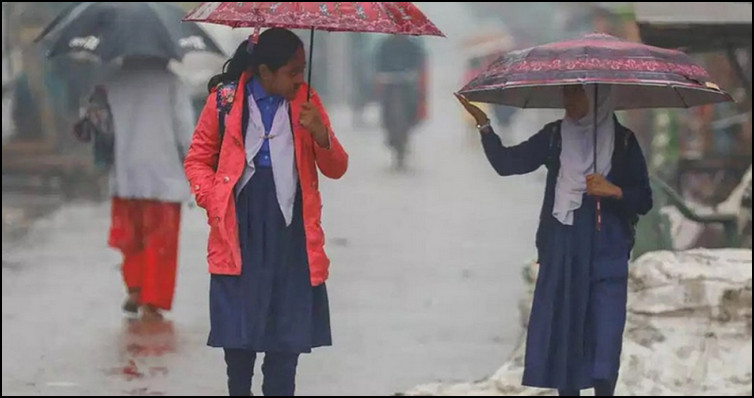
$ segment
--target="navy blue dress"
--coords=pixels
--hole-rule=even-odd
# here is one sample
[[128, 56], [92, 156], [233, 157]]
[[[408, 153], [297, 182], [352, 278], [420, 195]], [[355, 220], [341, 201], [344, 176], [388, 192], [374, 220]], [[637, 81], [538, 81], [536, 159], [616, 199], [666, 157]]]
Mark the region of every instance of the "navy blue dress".
[[607, 179], [623, 189], [623, 200], [602, 199], [602, 222], [599, 232], [596, 227], [596, 204], [593, 198], [585, 195], [580, 209], [575, 212], [573, 226], [563, 225], [552, 216], [555, 189], [559, 167], [559, 147], [553, 148], [553, 134], [560, 134], [559, 123], [552, 123], [526, 142], [514, 147], [504, 147], [496, 134], [490, 133], [483, 135], [482, 140], [488, 160], [499, 174], [505, 176], [529, 173], [544, 165], [548, 168], [547, 184], [537, 237], [540, 265], [527, 332], [525, 367], [522, 383], [527, 386], [571, 390], [593, 388], [596, 380], [617, 380], [626, 314], [628, 260], [633, 243], [632, 219], [651, 210], [652, 200], [645, 160], [633, 134], [616, 122], [616, 145], [627, 146], [613, 152], [625, 154], [619, 161], [614, 154], [612, 171]]
[[294, 215], [291, 225], [286, 227], [284, 218], [278, 205], [271, 168], [259, 168], [237, 199], [237, 213], [243, 265], [241, 276], [212, 275], [210, 285], [210, 312], [211, 328], [208, 345], [215, 347], [243, 349], [259, 352], [308, 353], [312, 348], [331, 345], [328, 298], [325, 284], [315, 287], [311, 286], [304, 231], [301, 194], [299, 188], [294, 207]]
[[[210, 283], [210, 316], [211, 326], [208, 345], [215, 347], [242, 349], [258, 352], [294, 353], [309, 353], [312, 348], [331, 345], [331, 337], [328, 299], [325, 283], [315, 287], [311, 286], [302, 208], [302, 199], [300, 185], [297, 190], [291, 225], [287, 226], [278, 202], [268, 148], [265, 144], [255, 158], [256, 169], [253, 175], [236, 199], [236, 205], [242, 260], [241, 276], [212, 275]], [[277, 108], [276, 99], [264, 92], [260, 85], [252, 80], [247, 91], [253, 93], [261, 112], [265, 127], [268, 133]], [[249, 117], [248, 107], [244, 106], [243, 124], [245, 132]]]

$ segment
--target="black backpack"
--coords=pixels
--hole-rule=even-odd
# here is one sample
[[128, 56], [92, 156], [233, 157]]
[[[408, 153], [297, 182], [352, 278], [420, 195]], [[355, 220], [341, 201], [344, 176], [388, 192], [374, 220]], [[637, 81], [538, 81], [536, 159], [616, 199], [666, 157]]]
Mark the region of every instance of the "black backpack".
[[93, 152], [95, 165], [102, 170], [107, 170], [114, 164], [115, 158], [115, 135], [113, 118], [106, 90], [104, 86], [97, 86], [89, 98], [86, 110], [84, 115], [73, 127], [73, 132], [76, 138], [83, 142], [93, 142]]

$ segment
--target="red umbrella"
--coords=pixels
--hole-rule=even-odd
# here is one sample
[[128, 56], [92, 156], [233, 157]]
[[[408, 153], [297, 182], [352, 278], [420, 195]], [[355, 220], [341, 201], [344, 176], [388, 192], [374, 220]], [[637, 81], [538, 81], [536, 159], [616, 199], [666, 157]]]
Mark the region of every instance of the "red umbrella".
[[[205, 2], [186, 15], [183, 21], [203, 22], [226, 25], [233, 27], [255, 27], [255, 38], [260, 27], [274, 27], [294, 29], [310, 29], [310, 66], [313, 49], [314, 30], [383, 33], [410, 35], [422, 35], [445, 36], [418, 8], [409, 2]], [[311, 66], [308, 73], [311, 81]]]
[[[712, 82], [708, 73], [688, 56], [682, 52], [622, 40], [606, 34], [589, 34], [579, 39], [557, 42], [508, 53], [494, 62], [483, 72], [461, 89], [460, 93], [471, 101], [494, 103], [524, 108], [563, 108], [563, 86], [581, 84], [593, 86], [595, 97], [601, 84], [611, 85], [616, 101], [616, 109], [679, 107], [686, 108], [699, 105], [731, 101], [731, 97]], [[595, 173], [597, 156], [595, 144], [594, 163]], [[596, 143], [596, 125], [593, 137]], [[598, 228], [599, 224], [599, 204], [598, 200]]]
[[410, 2], [205, 2], [184, 17], [184, 21], [205, 22], [226, 25], [234, 27], [276, 27], [294, 29], [311, 29], [333, 31], [361, 32], [445, 36], [424, 14]]

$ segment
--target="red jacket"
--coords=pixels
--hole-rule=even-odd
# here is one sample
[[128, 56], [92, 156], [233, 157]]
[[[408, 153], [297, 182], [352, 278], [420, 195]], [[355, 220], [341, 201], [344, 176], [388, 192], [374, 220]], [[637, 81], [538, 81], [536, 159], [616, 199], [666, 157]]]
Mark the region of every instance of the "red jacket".
[[[242, 120], [246, 83], [252, 75], [244, 72], [238, 85], [230, 112], [227, 116], [222, 145], [219, 139], [216, 93], [211, 93], [200, 116], [184, 165], [185, 171], [198, 204], [207, 211], [210, 227], [208, 254], [209, 271], [213, 274], [237, 275], [241, 273], [242, 262], [234, 196], [234, 187], [242, 175], [246, 163], [242, 127]], [[328, 277], [329, 261], [324, 250], [325, 237], [321, 224], [321, 211], [322, 203], [318, 185], [318, 169], [326, 176], [335, 179], [342, 177], [347, 170], [348, 156], [332, 132], [329, 119], [318, 95], [312, 90], [311, 102], [319, 109], [325, 124], [330, 131], [330, 149], [320, 148], [309, 132], [297, 123], [302, 104], [306, 102], [307, 86], [303, 84], [290, 106], [297, 169], [302, 192], [303, 215], [311, 282], [313, 286], [321, 285]]]

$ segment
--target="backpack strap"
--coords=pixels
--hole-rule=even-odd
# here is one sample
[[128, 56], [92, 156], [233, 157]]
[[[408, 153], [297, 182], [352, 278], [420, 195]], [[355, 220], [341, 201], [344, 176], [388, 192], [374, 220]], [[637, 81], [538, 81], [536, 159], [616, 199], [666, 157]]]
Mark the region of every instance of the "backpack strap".
[[218, 117], [218, 132], [221, 143], [223, 139], [226, 125], [226, 117], [230, 112], [233, 104], [234, 98], [238, 85], [238, 81], [233, 81], [229, 82], [223, 82], [218, 84], [216, 88], [216, 97]]
[[[615, 123], [616, 127], [616, 139], [612, 162], [613, 166], [619, 170], [622, 176], [628, 168], [628, 151], [631, 144], [631, 140], [634, 134], [631, 130], [620, 124], [616, 119]], [[629, 214], [626, 219], [631, 239], [631, 247], [633, 248], [635, 241], [637, 225], [640, 217], [636, 214]]]
[[616, 122], [616, 128], [617, 132], [612, 164], [621, 170], [625, 170], [626, 166], [628, 149], [631, 142], [631, 138], [633, 137], [633, 133], [628, 129]]
[[547, 159], [545, 164], [548, 169], [553, 167], [559, 159], [562, 147], [562, 139], [560, 127], [561, 127], [561, 121], [559, 120], [549, 124], [544, 128], [548, 130], [549, 138], [548, 152]]

